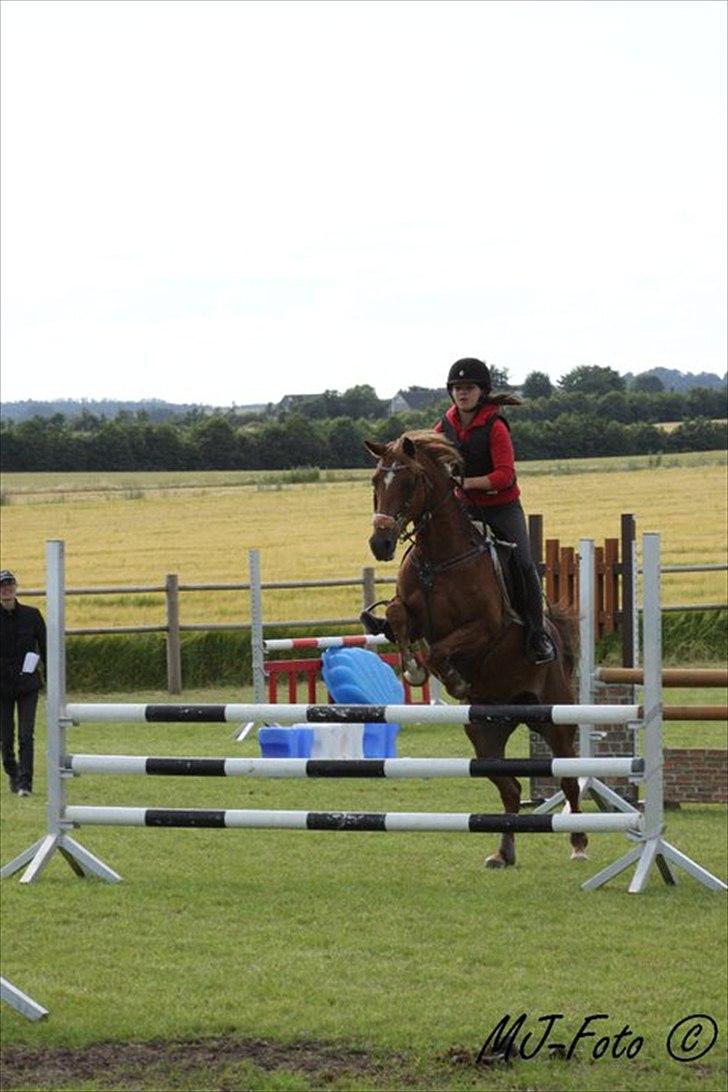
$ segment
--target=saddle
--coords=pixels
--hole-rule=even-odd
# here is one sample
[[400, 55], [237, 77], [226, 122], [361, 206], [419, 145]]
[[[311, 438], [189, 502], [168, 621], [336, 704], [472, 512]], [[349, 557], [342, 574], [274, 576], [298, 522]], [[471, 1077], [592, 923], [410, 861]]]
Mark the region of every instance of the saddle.
[[[515, 552], [516, 548], [514, 543], [497, 539], [488, 524], [470, 519], [476, 533], [482, 537], [490, 555], [498, 582], [503, 596], [506, 614], [516, 624], [523, 625], [523, 580]], [[520, 602], [520, 609], [516, 608]]]

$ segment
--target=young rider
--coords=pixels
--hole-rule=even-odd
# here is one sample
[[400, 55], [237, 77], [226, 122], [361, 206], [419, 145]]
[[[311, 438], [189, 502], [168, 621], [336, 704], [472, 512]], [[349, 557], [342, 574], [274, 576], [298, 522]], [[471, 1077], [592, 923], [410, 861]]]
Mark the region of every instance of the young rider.
[[541, 581], [531, 557], [528, 532], [514, 466], [514, 452], [508, 424], [499, 412], [499, 400], [491, 395], [491, 375], [485, 363], [476, 358], [464, 358], [451, 365], [446, 385], [453, 404], [434, 427], [449, 438], [463, 454], [465, 461], [461, 498], [471, 519], [488, 525], [496, 538], [515, 544], [515, 556], [521, 576], [523, 605], [525, 616], [527, 653], [532, 662], [542, 665], [556, 659], [556, 649], [544, 626]]

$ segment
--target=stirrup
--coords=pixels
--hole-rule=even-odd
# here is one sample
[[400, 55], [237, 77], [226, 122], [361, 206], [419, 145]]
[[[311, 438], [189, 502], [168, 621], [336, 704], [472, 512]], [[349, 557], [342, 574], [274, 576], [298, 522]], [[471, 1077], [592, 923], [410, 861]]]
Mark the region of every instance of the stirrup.
[[555, 644], [549, 635], [544, 631], [538, 631], [535, 633], [529, 634], [527, 640], [527, 654], [533, 663], [538, 666], [557, 661], [558, 655]]
[[361, 612], [359, 618], [366, 632], [371, 635], [377, 635], [384, 634], [390, 642], [396, 644], [396, 640], [390, 625], [387, 620], [377, 617], [373, 612], [374, 608], [380, 605], [384, 605], [386, 601], [380, 601], [380, 602], [372, 604]]

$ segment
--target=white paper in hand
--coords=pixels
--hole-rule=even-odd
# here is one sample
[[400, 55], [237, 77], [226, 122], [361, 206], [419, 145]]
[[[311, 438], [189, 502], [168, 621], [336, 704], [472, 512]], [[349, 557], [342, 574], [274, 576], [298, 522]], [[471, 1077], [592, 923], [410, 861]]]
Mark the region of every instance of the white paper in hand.
[[32, 652], [28, 652], [25, 656], [22, 667], [22, 673], [31, 673], [35, 671], [40, 660], [40, 656], [36, 653]]

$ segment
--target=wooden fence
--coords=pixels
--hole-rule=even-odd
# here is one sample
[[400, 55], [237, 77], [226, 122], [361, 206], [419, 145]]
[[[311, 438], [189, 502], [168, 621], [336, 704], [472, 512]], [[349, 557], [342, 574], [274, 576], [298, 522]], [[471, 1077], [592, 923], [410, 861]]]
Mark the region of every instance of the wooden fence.
[[[635, 520], [633, 514], [622, 514], [620, 534], [595, 547], [595, 619], [597, 636], [601, 637], [619, 630], [621, 634], [622, 664], [629, 667], [635, 665], [635, 605], [634, 594], [636, 573], [634, 560]], [[164, 633], [166, 637], [168, 689], [171, 694], [181, 692], [181, 633], [193, 631], [251, 631], [250, 621], [228, 623], [208, 622], [182, 623], [180, 609], [181, 595], [198, 591], [251, 591], [250, 582], [195, 584], [181, 583], [176, 574], [168, 574], [163, 584], [148, 586], [108, 586], [92, 588], [66, 588], [67, 596], [86, 595], [161, 593], [165, 600], [165, 618], [157, 625], [68, 628], [67, 635], [87, 635], [137, 633]], [[576, 547], [564, 545], [557, 539], [544, 539], [542, 515], [530, 515], [529, 526], [532, 555], [542, 577], [547, 600], [578, 612], [578, 560]], [[359, 577], [314, 580], [261, 582], [261, 591], [295, 588], [318, 589], [336, 587], [357, 587], [361, 603], [365, 605], [383, 597], [378, 589], [395, 584], [396, 576], [378, 577], [373, 567], [364, 567]], [[267, 623], [269, 627], [292, 629], [338, 626], [359, 626], [358, 616], [344, 618], [314, 618], [279, 620]], [[662, 571], [701, 571], [705, 569], [726, 569], [727, 565], [664, 566]], [[21, 597], [45, 596], [45, 589], [21, 589]], [[726, 609], [726, 604], [709, 604], [699, 609]], [[240, 617], [249, 615], [248, 605], [241, 602]], [[668, 610], [698, 609], [686, 606], [662, 608]]]
[[[621, 633], [623, 666], [632, 666], [635, 662], [634, 613], [636, 523], [633, 514], [623, 514], [621, 518], [620, 537], [606, 538], [604, 544], [595, 546], [595, 631], [598, 639], [619, 629]], [[529, 532], [532, 556], [543, 578], [546, 600], [563, 608], [578, 612], [579, 602], [578, 573], [578, 559], [576, 546], [563, 546], [558, 539], [543, 539], [543, 516], [532, 514], [529, 518]]]

